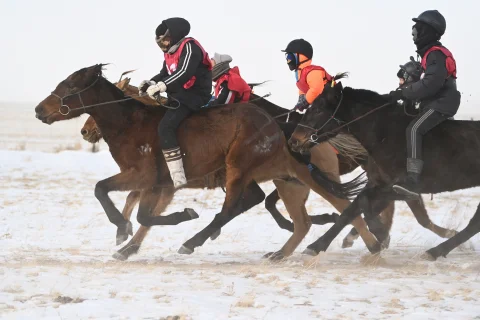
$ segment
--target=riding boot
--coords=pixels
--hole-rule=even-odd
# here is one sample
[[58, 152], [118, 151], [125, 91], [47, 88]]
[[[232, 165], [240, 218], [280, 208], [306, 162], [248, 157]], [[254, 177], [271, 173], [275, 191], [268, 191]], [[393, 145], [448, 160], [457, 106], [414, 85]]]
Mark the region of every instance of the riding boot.
[[423, 161], [419, 159], [411, 158], [407, 158], [407, 176], [403, 183], [395, 184], [393, 186], [394, 191], [398, 193], [404, 194], [408, 196], [419, 197], [419, 193], [417, 193], [419, 180], [423, 167]]
[[176, 189], [186, 185], [188, 180], [186, 179], [183, 166], [182, 155], [180, 147], [170, 149], [166, 150], [162, 150], [170, 173], [170, 175]]

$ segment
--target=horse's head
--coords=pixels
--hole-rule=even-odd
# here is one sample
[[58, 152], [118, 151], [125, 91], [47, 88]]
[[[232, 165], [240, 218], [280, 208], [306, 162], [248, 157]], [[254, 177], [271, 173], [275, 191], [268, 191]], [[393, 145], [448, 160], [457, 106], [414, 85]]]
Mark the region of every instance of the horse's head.
[[97, 143], [102, 137], [102, 136], [101, 132], [92, 116], [90, 116], [85, 123], [81, 130], [81, 133], [83, 137], [83, 139], [91, 143]]
[[49, 124], [58, 121], [66, 120], [77, 117], [86, 112], [82, 107], [86, 104], [90, 103], [95, 95], [93, 89], [97, 83], [102, 77], [102, 69], [105, 64], [98, 64], [87, 68], [83, 68], [75, 72], [59, 83], [53, 92], [35, 107], [36, 117], [43, 122]]
[[[341, 102], [343, 86], [341, 82], [335, 83], [334, 81], [334, 86], [326, 85], [321, 95], [316, 98], [309, 109], [305, 113], [302, 118], [288, 142], [290, 148], [295, 152], [307, 153], [309, 149], [319, 142], [325, 141], [333, 137], [340, 132], [330, 132], [339, 127], [339, 121], [335, 118], [335, 114]], [[346, 77], [347, 73], [342, 73], [334, 77], [335, 81]]]

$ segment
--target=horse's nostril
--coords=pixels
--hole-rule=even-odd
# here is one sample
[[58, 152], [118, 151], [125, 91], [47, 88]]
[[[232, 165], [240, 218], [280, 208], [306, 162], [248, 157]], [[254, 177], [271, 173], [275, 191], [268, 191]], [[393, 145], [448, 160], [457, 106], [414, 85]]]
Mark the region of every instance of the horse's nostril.
[[35, 109], [35, 112], [38, 114], [43, 113], [43, 107], [42, 105], [38, 105]]
[[88, 130], [84, 129], [82, 129], [81, 132], [82, 135], [84, 135], [88, 134]]

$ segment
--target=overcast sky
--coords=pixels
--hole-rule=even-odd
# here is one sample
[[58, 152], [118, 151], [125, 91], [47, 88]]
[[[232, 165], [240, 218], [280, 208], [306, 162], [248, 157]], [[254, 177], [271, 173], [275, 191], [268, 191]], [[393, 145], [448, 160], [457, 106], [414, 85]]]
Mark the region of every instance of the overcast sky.
[[294, 38], [302, 37], [311, 42], [314, 48], [313, 62], [326, 68], [330, 74], [349, 70], [350, 78], [343, 81], [345, 85], [386, 93], [396, 87], [398, 65], [407, 61], [410, 55], [416, 55], [411, 36], [412, 19], [426, 9], [438, 9], [447, 19], [447, 30], [442, 41], [453, 53], [457, 61], [459, 90], [463, 93], [460, 113], [475, 113], [480, 106], [480, 97], [478, 87], [480, 44], [478, 40], [480, 29], [480, 2], [472, 0], [456, 1], [411, 0], [401, 1], [339, 1], [258, 1], [244, 0], [211, 1], [187, 0], [169, 1], [41, 0], [1, 0], [0, 5], [0, 28], [2, 75], [0, 79], [0, 101], [24, 101], [37, 103], [50, 93], [59, 82], [78, 69], [98, 63], [112, 63], [105, 72], [110, 81], [115, 82], [124, 70], [139, 69], [131, 75], [133, 85], [151, 77], [160, 71], [164, 56], [154, 41], [155, 28], [164, 19], [176, 16], [184, 17], [191, 22], [191, 35], [200, 41], [212, 57], [214, 52], [231, 54], [234, 65], [239, 66], [242, 76], [249, 82], [274, 80], [256, 91], [260, 93], [273, 93], [269, 100], [291, 109], [297, 100], [297, 91], [293, 74], [288, 68], [281, 50]]

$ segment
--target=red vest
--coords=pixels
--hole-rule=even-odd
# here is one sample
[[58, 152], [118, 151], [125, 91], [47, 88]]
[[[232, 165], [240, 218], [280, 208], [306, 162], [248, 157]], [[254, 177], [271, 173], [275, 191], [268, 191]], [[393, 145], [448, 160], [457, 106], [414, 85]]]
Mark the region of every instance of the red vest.
[[421, 65], [424, 71], [426, 71], [426, 66], [428, 54], [433, 51], [435, 51], [439, 50], [444, 54], [446, 55], [446, 67], [448, 74], [448, 76], [453, 76], [456, 80], [456, 63], [451, 52], [446, 48], [442, 46], [433, 46], [433, 47], [426, 51], [421, 61]]
[[[190, 37], [189, 38], [185, 38], [179, 46], [177, 50], [173, 54], [165, 53], [164, 52], [164, 56], [168, 73], [170, 75], [176, 71], [179, 62], [180, 56], [184, 47], [187, 42], [192, 41], [202, 50], [203, 55], [203, 59], [202, 63], [207, 66], [212, 71], [212, 64], [207, 52], [203, 48], [198, 41]], [[186, 89], [188, 89], [193, 86], [197, 77], [193, 76], [182, 86]]]
[[324, 81], [325, 81], [329, 82], [333, 80], [333, 77], [330, 75], [328, 73], [324, 68], [320, 66], [311, 65], [302, 69], [301, 72], [300, 78], [297, 82], [296, 84], [299, 90], [305, 93], [309, 90], [309, 86], [307, 82], [307, 77], [308, 73], [314, 70], [320, 70], [325, 72], [325, 76]]
[[218, 97], [219, 92], [221, 86], [224, 81], [227, 81], [227, 85], [229, 90], [234, 92], [237, 97], [241, 98], [241, 102], [245, 102], [249, 101], [250, 97], [251, 89], [250, 87], [240, 75], [238, 67], [232, 68], [226, 73], [219, 78], [216, 82], [215, 87], [215, 97]]

